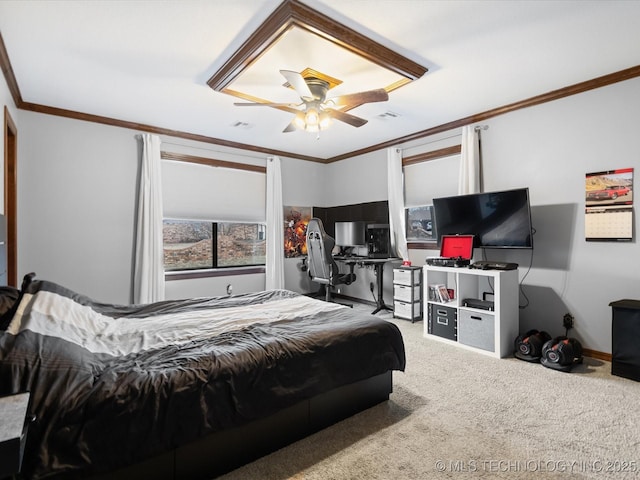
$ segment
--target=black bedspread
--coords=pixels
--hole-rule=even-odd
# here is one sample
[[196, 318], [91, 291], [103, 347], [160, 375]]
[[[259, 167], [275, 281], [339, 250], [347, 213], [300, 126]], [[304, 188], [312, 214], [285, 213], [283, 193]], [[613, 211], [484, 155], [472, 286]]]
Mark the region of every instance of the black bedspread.
[[356, 313], [349, 308], [310, 299], [292, 292], [279, 290], [234, 296], [170, 301], [138, 306], [113, 305], [96, 302], [52, 282], [36, 280], [25, 286], [18, 310], [5, 333], [0, 332], [0, 394], [31, 391], [31, 412], [38, 418], [30, 428], [22, 471], [27, 478], [41, 478], [49, 475], [107, 471], [164, 452], [212, 432], [261, 418], [325, 391], [391, 370], [405, 370], [404, 344], [397, 326], [372, 316]]

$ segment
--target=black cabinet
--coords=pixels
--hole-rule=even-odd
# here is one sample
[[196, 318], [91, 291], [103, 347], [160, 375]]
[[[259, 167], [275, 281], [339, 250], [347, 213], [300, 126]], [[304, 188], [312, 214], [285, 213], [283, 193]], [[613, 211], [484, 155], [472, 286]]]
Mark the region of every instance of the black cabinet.
[[378, 201], [357, 204], [336, 206], [334, 207], [313, 207], [313, 216], [321, 219], [323, 223], [325, 230], [330, 236], [335, 237], [335, 222], [346, 221], [363, 221], [369, 223], [376, 223], [389, 224], [389, 218], [388, 201]]
[[640, 300], [633, 300], [625, 299], [609, 303], [612, 308], [612, 359], [611, 374], [635, 380], [640, 382]]
[[434, 335], [445, 338], [450, 340], [457, 341], [458, 329], [457, 308], [448, 307], [441, 305], [430, 303], [428, 306], [428, 321], [427, 325], [428, 333]]
[[28, 392], [18, 394], [0, 397], [0, 478], [7, 476], [12, 476], [19, 473], [22, 461], [27, 432], [27, 411], [30, 395]]

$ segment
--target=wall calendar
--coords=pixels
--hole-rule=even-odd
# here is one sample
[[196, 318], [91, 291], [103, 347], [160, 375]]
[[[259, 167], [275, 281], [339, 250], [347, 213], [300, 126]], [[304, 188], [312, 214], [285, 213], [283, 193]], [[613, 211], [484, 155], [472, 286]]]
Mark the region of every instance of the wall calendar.
[[585, 191], [586, 202], [585, 207], [585, 237], [587, 241], [631, 241], [633, 237], [633, 168], [615, 170], [586, 174]]

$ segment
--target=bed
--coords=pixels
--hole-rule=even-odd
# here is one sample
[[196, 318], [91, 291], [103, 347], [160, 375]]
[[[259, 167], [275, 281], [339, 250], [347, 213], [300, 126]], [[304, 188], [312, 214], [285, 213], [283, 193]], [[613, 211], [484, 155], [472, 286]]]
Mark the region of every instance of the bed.
[[324, 427], [340, 419], [387, 399], [392, 389], [391, 372], [405, 369], [405, 354], [401, 334], [394, 324], [337, 304], [324, 302], [283, 289], [232, 296], [165, 301], [146, 305], [117, 305], [98, 302], [53, 282], [37, 279], [30, 273], [19, 290], [3, 303], [7, 311], [0, 319], [0, 395], [30, 391], [30, 412], [37, 419], [30, 425], [21, 474], [26, 478], [108, 478], [117, 472], [117, 478], [149, 476], [156, 478], [211, 478]]

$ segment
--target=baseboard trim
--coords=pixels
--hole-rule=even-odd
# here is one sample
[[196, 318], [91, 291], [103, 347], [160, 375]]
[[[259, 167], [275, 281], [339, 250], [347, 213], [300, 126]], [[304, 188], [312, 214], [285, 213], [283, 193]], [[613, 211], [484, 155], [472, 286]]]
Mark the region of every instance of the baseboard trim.
[[612, 354], [610, 353], [602, 352], [590, 349], [583, 348], [583, 354], [586, 356], [610, 362], [612, 361]]
[[376, 306], [376, 302], [374, 301], [367, 300], [360, 298], [342, 294], [338, 293], [336, 293], [331, 296], [336, 299], [340, 299], [346, 301], [356, 302], [357, 303], [366, 305], [370, 305], [375, 308]]

